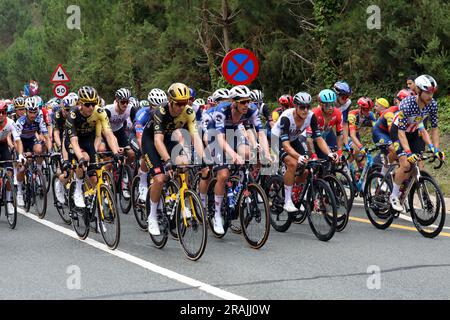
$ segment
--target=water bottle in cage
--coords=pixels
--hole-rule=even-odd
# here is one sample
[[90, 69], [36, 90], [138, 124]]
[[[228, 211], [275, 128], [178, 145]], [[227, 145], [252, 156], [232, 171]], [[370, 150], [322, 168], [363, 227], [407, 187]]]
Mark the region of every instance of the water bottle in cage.
[[235, 199], [233, 187], [231, 182], [227, 182], [227, 196], [229, 208], [234, 208], [235, 206]]

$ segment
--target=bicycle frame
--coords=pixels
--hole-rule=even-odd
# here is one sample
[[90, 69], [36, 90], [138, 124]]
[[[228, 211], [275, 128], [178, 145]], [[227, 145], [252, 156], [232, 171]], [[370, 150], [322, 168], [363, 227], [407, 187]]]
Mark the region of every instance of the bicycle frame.
[[[186, 228], [188, 226], [187, 221], [185, 213], [185, 199], [184, 192], [189, 189], [186, 180], [186, 173], [181, 171], [178, 175], [180, 179], [181, 183], [181, 187], [178, 194], [177, 195], [177, 202], [180, 201], [181, 205], [181, 209], [183, 217], [183, 223]], [[190, 197], [189, 202], [191, 209], [191, 214], [192, 212], [194, 218], [197, 218], [196, 214], [195, 207], [192, 201], [192, 197], [191, 199]]]

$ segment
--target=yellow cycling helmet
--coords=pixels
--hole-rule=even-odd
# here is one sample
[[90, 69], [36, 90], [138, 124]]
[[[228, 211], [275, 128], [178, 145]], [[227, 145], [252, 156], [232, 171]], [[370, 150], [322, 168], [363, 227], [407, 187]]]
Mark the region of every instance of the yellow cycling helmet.
[[94, 103], [98, 104], [98, 94], [95, 88], [87, 86], [83, 86], [85, 87], [81, 87], [78, 91], [79, 101], [83, 103]]
[[389, 108], [390, 106], [390, 105], [387, 99], [383, 98], [379, 98], [376, 100], [376, 104], [377, 103], [381, 105], [385, 108]]
[[190, 91], [188, 87], [184, 84], [180, 83], [174, 83], [169, 87], [168, 92], [168, 98], [174, 101], [185, 101], [190, 99]]

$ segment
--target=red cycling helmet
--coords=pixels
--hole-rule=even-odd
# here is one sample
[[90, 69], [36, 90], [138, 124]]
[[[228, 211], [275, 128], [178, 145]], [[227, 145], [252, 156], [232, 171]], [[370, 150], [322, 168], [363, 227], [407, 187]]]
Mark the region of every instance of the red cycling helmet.
[[7, 113], [8, 105], [6, 102], [7, 101], [0, 101], [0, 113], [4, 113], [5, 114]]
[[405, 98], [412, 95], [412, 92], [411, 91], [406, 89], [403, 89], [401, 90], [397, 93], [396, 98], [400, 101], [401, 101]]
[[293, 107], [293, 99], [291, 95], [285, 94], [286, 95], [282, 95], [279, 99], [279, 104], [280, 104], [287, 107]]
[[357, 102], [358, 106], [363, 110], [371, 110], [374, 106], [374, 104], [371, 98], [367, 97], [360, 97]]

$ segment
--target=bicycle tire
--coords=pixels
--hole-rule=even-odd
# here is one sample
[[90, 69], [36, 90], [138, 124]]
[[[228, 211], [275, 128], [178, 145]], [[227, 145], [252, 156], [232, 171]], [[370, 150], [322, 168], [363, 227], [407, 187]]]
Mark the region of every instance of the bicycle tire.
[[348, 200], [346, 192], [344, 187], [337, 177], [333, 175], [328, 175], [323, 178], [330, 186], [334, 194], [337, 210], [336, 231], [339, 232], [343, 231], [347, 225], [349, 220], [350, 211], [348, 208]]
[[[55, 206], [59, 215], [65, 224], [70, 225], [72, 221], [69, 215], [68, 206], [65, 204], [61, 204], [58, 200], [56, 196], [56, 189], [55, 184], [58, 178], [57, 175], [53, 175], [52, 180], [52, 191], [53, 197], [55, 204]], [[67, 198], [66, 201], [68, 200]]]
[[[194, 191], [187, 189], [184, 193], [185, 201], [190, 198], [194, 207], [190, 207], [191, 213], [191, 217], [186, 219], [186, 225], [184, 222], [184, 218], [181, 209], [181, 203], [178, 202], [176, 206], [176, 223], [179, 242], [185, 254], [189, 260], [195, 261], [199, 260], [205, 251], [207, 240], [207, 229], [205, 215], [200, 198], [197, 195]], [[198, 244], [192, 250], [185, 239], [191, 234], [197, 234], [200, 233]], [[194, 213], [192, 209], [196, 210], [194, 215]]]
[[23, 194], [24, 204], [24, 208], [27, 213], [30, 212], [31, 206], [31, 188], [30, 186], [31, 182], [26, 172], [25, 175], [25, 180], [23, 185], [24, 187]]
[[[270, 212], [269, 216], [271, 225], [276, 231], [281, 232], [286, 232], [292, 224], [293, 220], [293, 215], [288, 213], [283, 209], [285, 198], [284, 184], [284, 180], [282, 176], [278, 175], [274, 175], [267, 180], [265, 192], [267, 196], [269, 202]], [[281, 214], [283, 219], [281, 221], [280, 219]]]
[[[104, 241], [107, 246], [112, 250], [116, 249], [118, 247], [120, 240], [120, 217], [118, 213], [117, 207], [115, 203], [114, 195], [110, 187], [105, 184], [100, 185], [99, 195], [97, 200], [97, 204], [99, 224], [101, 234]], [[107, 236], [107, 232], [110, 226], [114, 225], [114, 229], [111, 235], [113, 235], [111, 239]], [[105, 208], [108, 208], [109, 212], [105, 212]], [[101, 208], [100, 200], [103, 203]]]
[[72, 226], [79, 239], [84, 240], [88, 237], [90, 229], [90, 222], [88, 218], [88, 214], [87, 209], [81, 209], [76, 207], [74, 203], [74, 195], [76, 187], [76, 181], [72, 181], [69, 188], [69, 209], [72, 216], [77, 218], [72, 218]]
[[[433, 238], [439, 235], [443, 228], [445, 223], [446, 210], [445, 207], [445, 201], [442, 193], [437, 182], [433, 178], [426, 176], [421, 176], [418, 182], [414, 183], [412, 187], [408, 196], [408, 201], [411, 217], [416, 228], [424, 237], [429, 238]], [[417, 190], [419, 193], [419, 195], [422, 199], [421, 204], [428, 199], [424, 199], [424, 194], [420, 195], [421, 189], [426, 182], [430, 183], [435, 190], [436, 204], [434, 212], [430, 219], [425, 220], [419, 215], [414, 206], [414, 196]], [[428, 232], [428, 229], [439, 219], [439, 223], [434, 231]], [[424, 188], [428, 191], [429, 188]], [[427, 200], [430, 202], [430, 199]]]
[[42, 165], [43, 165], [42, 170], [41, 170], [45, 179], [46, 189], [47, 194], [50, 190], [50, 184], [52, 180], [51, 169], [46, 157], [45, 156]]
[[[385, 179], [383, 183], [386, 183], [388, 189], [384, 192], [379, 185], [379, 179], [383, 179], [385, 177], [380, 173], [374, 171], [367, 179], [364, 189], [364, 205], [366, 213], [372, 225], [381, 230], [387, 229], [392, 223], [394, 219], [394, 215], [392, 214], [392, 210], [390, 206], [389, 197], [392, 191], [392, 183], [390, 179]], [[375, 184], [375, 192], [372, 194], [371, 190], [374, 182]]]
[[[10, 176], [6, 175], [4, 177], [3, 185], [3, 189], [4, 191], [2, 195], [3, 196], [3, 200], [5, 207], [5, 213], [10, 230], [11, 229], [15, 229], [17, 221], [17, 204], [16, 193], [13, 180]], [[8, 201], [6, 196], [7, 190], [7, 185], [9, 184], [11, 189], [10, 191], [11, 193], [11, 200]], [[12, 203], [14, 208], [13, 212], [9, 212], [8, 207], [8, 203]]]
[[[337, 212], [336, 207], [335, 199], [332, 191], [327, 182], [321, 179], [314, 179], [311, 186], [309, 190], [307, 205], [308, 215], [308, 219], [311, 229], [316, 237], [321, 241], [328, 241], [334, 236], [336, 229]], [[325, 233], [320, 231], [318, 225], [314, 222], [316, 215], [313, 219], [313, 212], [317, 212], [319, 208], [319, 204], [321, 206], [328, 203], [331, 207], [331, 218], [330, 216], [330, 212], [327, 210], [324, 215], [322, 212], [323, 219], [326, 223], [323, 225], [328, 225], [328, 229]], [[320, 195], [319, 203], [311, 197], [313, 192], [315, 196]], [[311, 208], [312, 205], [315, 208]], [[323, 209], [319, 210], [323, 212]]]
[[[127, 214], [128, 214], [131, 208], [132, 204], [131, 190], [132, 186], [132, 176], [131, 169], [128, 165], [124, 165], [122, 169], [122, 170], [118, 184], [119, 194], [119, 200], [120, 206], [122, 213]], [[125, 174], [128, 178], [128, 183], [126, 183], [127, 190], [130, 196], [128, 200], [124, 196], [124, 192], [122, 184], [122, 181], [125, 181]]]
[[355, 192], [353, 183], [351, 178], [345, 171], [341, 170], [337, 170], [332, 174], [334, 174], [345, 188], [348, 200], [348, 208], [349, 212], [350, 212], [353, 206], [353, 204], [356, 192]]
[[132, 200], [132, 205], [135, 218], [138, 225], [141, 230], [146, 231], [147, 231], [148, 227], [148, 223], [147, 219], [148, 219], [145, 203], [143, 204], [139, 203], [139, 192], [140, 176], [138, 175], [136, 176], [135, 176], [132, 182], [131, 196]]
[[[268, 239], [270, 232], [270, 225], [269, 202], [265, 192], [260, 185], [253, 183], [249, 183], [246, 190], [241, 191], [237, 204], [239, 211], [239, 216], [243, 235], [248, 244], [255, 249], [259, 249], [264, 246]], [[262, 234], [253, 238], [253, 233], [249, 227], [252, 221], [256, 222], [258, 226], [262, 223]], [[262, 205], [265, 213], [261, 213], [260, 207], [260, 202]], [[248, 191], [250, 195], [246, 194]]]
[[47, 209], [47, 189], [44, 175], [39, 169], [35, 171], [36, 177], [36, 178], [33, 184], [34, 185], [34, 189], [33, 193], [36, 200], [35, 201], [35, 205], [37, 208], [37, 198], [41, 198], [42, 200], [42, 209], [38, 210], [37, 214], [40, 219], [44, 219]]

